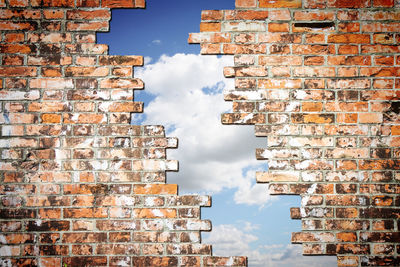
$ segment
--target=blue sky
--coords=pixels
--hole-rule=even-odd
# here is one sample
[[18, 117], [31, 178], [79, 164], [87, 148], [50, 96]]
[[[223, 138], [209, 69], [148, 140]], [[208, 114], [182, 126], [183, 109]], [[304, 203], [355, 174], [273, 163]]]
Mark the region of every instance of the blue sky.
[[255, 184], [254, 171], [267, 169], [266, 161], [255, 161], [255, 147], [266, 147], [266, 140], [254, 137], [253, 126], [223, 126], [220, 122], [220, 114], [230, 109], [231, 105], [223, 100], [222, 92], [233, 88], [233, 81], [222, 77], [223, 66], [230, 66], [234, 63], [231, 57], [199, 56], [200, 46], [187, 44], [188, 33], [199, 31], [201, 10], [214, 9], [234, 9], [234, 0], [169, 0], [148, 0], [146, 9], [121, 9], [113, 10], [109, 33], [101, 33], [97, 35], [97, 42], [110, 45], [110, 55], [143, 55], [146, 59], [145, 68], [135, 68], [135, 76], [143, 79], [146, 86], [144, 92], [135, 91], [135, 100], [145, 102], [144, 114], [134, 116], [134, 123], [155, 124], [162, 124], [166, 126], [168, 136], [179, 138], [179, 149], [168, 151], [168, 158], [180, 160], [180, 169], [179, 173], [167, 173], [168, 183], [177, 183], [180, 187], [180, 194], [193, 193], [213, 195], [213, 207], [202, 209], [202, 219], [211, 219], [214, 230], [210, 233], [203, 233], [203, 243], [213, 244], [214, 254], [226, 256], [235, 255], [249, 255], [249, 266], [336, 266], [336, 257], [323, 257], [313, 258], [301, 256], [301, 246], [290, 245], [290, 232], [300, 231], [300, 221], [291, 221], [288, 208], [299, 206], [300, 198], [296, 196], [270, 197], [267, 192], [267, 185]]

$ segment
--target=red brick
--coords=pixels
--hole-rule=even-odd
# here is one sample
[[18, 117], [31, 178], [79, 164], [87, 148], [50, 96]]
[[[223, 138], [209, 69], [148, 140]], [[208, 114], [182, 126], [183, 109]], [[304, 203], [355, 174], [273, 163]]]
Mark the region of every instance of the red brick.
[[43, 12], [44, 18], [49, 19], [60, 19], [64, 18], [64, 11], [60, 9], [54, 9], [52, 10], [43, 10]]
[[72, 10], [67, 10], [66, 15], [67, 19], [76, 20], [81, 20], [79, 19], [88, 20], [109, 20], [111, 17], [110, 11], [106, 9], [90, 10], [83, 10], [76, 9]]
[[278, 9], [271, 9], [267, 12], [269, 12], [269, 16], [270, 20], [289, 20], [291, 19], [291, 15], [289, 10], [285, 9], [280, 10]]
[[271, 32], [289, 32], [289, 24], [287, 23], [268, 23], [268, 31]]
[[70, 31], [108, 31], [108, 27], [109, 23], [105, 21], [95, 21], [93, 22], [68, 22], [66, 26], [67, 30]]
[[63, 257], [62, 261], [63, 265], [72, 266], [76, 266], [80, 265], [87, 266], [106, 266], [107, 264], [107, 257], [105, 256], [82, 256], [78, 257]]
[[361, 8], [370, 7], [371, 5], [371, 1], [369, 0], [329, 0], [327, 4], [329, 6], [327, 7], [344, 8]]
[[259, 36], [259, 42], [276, 43], [300, 43], [301, 41], [301, 36], [298, 34], [278, 33], [264, 33], [266, 34], [260, 33]]
[[352, 43], [359, 44], [366, 43], [370, 43], [370, 36], [365, 34], [332, 34], [328, 35], [328, 42], [331, 43]]
[[132, 260], [133, 266], [157, 266], [164, 267], [173, 266], [178, 264], [178, 258], [176, 257], [162, 257], [148, 256], [146, 256], [141, 257], [132, 257]]
[[338, 50], [338, 54], [358, 54], [359, 50], [358, 46], [352, 45], [340, 45]]
[[374, 0], [373, 5], [375, 7], [393, 7], [394, 5], [394, 0]]
[[335, 13], [331, 11], [295, 11], [294, 14], [294, 19], [297, 20], [304, 21], [308, 21], [333, 20], [335, 16]]
[[224, 16], [224, 12], [219, 10], [203, 10], [201, 13], [201, 20], [213, 20], [217, 21], [218, 20], [222, 20]]
[[230, 113], [231, 114], [224, 113], [226, 114], [222, 114], [221, 120], [223, 124], [248, 124], [265, 123], [266, 120], [264, 114], [255, 114], [253, 115], [252, 113], [248, 114], [244, 113], [245, 114], [237, 113], [236, 114]]
[[268, 18], [268, 11], [263, 11], [243, 10], [234, 10], [236, 11], [230, 10], [226, 10], [225, 13], [225, 19], [228, 20], [264, 20]]
[[235, 6], [238, 8], [243, 8], [256, 7], [257, 3], [256, 5], [256, 0], [235, 0]]
[[395, 42], [394, 35], [391, 33], [378, 33], [373, 35], [373, 39], [374, 43], [383, 44], [394, 44]]
[[99, 59], [99, 63], [102, 65], [109, 65], [128, 66], [142, 66], [143, 64], [143, 57], [141, 56], [100, 56]]
[[35, 30], [39, 27], [38, 26], [36, 22], [13, 22], [7, 21], [9, 22], [0, 22], [0, 30], [5, 31], [12, 30], [10, 31], [19, 30]]
[[19, 33], [8, 33], [10, 34], [5, 34], [4, 39], [4, 41], [8, 43], [12, 43], [23, 42], [25, 38], [24, 35], [25, 34]]
[[221, 23], [215, 22], [202, 22], [200, 25], [200, 31], [203, 32], [220, 32], [221, 30]]
[[225, 266], [228, 264], [232, 264], [235, 266], [246, 266], [247, 264], [247, 258], [245, 257], [219, 257], [213, 256], [215, 257], [206, 257], [204, 260], [204, 265], [207, 266]]
[[177, 185], [170, 184], [172, 185], [138, 185], [134, 187], [134, 190], [135, 194], [176, 194], [177, 192]]
[[343, 23], [338, 24], [338, 29], [339, 27], [340, 32], [359, 32], [360, 30], [360, 23], [356, 23], [347, 22]]
[[268, 8], [301, 8], [302, 6], [302, 1], [300, 0], [282, 0], [278, 1], [270, 0], [259, 0], [259, 7]]
[[[129, 0], [105, 0], [107, 1], [102, 1], [102, 7], [115, 8], [129, 8], [140, 7], [144, 7], [141, 1]], [[136, 6], [136, 2], [138, 3]]]

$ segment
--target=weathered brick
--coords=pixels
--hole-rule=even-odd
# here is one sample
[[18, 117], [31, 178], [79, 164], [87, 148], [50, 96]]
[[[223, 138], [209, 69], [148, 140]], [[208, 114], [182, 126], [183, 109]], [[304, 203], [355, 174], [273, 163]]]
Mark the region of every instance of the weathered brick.
[[257, 0], [235, 0], [235, 5], [237, 8], [241, 8], [256, 7]]
[[302, 4], [302, 1], [300, 0], [283, 0], [279, 1], [267, 0], [259, 0], [259, 7], [274, 8], [301, 8]]
[[353, 1], [345, 0], [331, 0], [327, 2], [327, 6], [329, 7], [342, 8], [361, 8], [370, 7], [371, 5], [371, 1], [369, 0], [357, 0]]
[[225, 13], [225, 19], [228, 20], [264, 20], [269, 17], [268, 16], [268, 11], [260, 10], [262, 11], [248, 10], [226, 10]]

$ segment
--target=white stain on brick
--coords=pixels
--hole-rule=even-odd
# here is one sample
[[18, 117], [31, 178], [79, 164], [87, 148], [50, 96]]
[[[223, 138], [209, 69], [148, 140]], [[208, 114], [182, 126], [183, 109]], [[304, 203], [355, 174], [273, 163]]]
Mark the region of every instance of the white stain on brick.
[[262, 22], [228, 22], [223, 24], [224, 29], [226, 32], [233, 31], [260, 31], [262, 32], [266, 30], [266, 24]]
[[123, 195], [116, 198], [116, 205], [119, 206], [131, 206], [135, 204], [134, 198], [132, 197], [127, 196]]
[[0, 259], [0, 266], [7, 267], [13, 267], [13, 266], [10, 259]]
[[307, 192], [303, 197], [302, 195], [301, 204], [300, 210], [302, 218], [307, 216], [305, 209], [305, 205], [306, 206], [310, 199], [312, 194], [314, 194], [317, 188], [317, 183], [315, 183], [311, 185], [311, 186], [307, 191]]
[[164, 214], [161, 210], [157, 209], [153, 209], [152, 212], [154, 216], [159, 217], [164, 217]]
[[107, 170], [108, 166], [108, 162], [106, 161], [90, 161], [91, 167], [92, 165], [93, 170]]
[[252, 120], [254, 116], [254, 115], [255, 114], [251, 113], [247, 115], [242, 119], [235, 121], [235, 123], [246, 123]]
[[12, 250], [10, 246], [1, 246], [0, 249], [0, 256], [12, 256]]

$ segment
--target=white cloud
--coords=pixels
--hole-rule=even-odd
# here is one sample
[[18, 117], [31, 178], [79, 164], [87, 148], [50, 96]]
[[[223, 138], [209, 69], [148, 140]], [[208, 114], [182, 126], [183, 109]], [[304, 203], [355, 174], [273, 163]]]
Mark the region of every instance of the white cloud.
[[151, 57], [147, 56], [145, 56], [144, 59], [144, 65], [146, 65], [150, 63], [153, 59]]
[[208, 244], [212, 244], [214, 255], [218, 256], [247, 255], [249, 262], [249, 267], [290, 267], [294, 266], [299, 267], [321, 267], [319, 266], [332, 267], [337, 266], [336, 257], [332, 256], [311, 257], [303, 256], [301, 245], [286, 245], [282, 244], [262, 245], [257, 247], [251, 243], [260, 240], [257, 236], [250, 232], [257, 228], [255, 227], [249, 227], [250, 223], [248, 222], [244, 226], [239, 228], [230, 224], [214, 226], [212, 231], [207, 237], [203, 239], [203, 243]]
[[251, 223], [251, 222], [244, 221], [244, 228], [243, 226], [244, 231], [249, 232], [260, 229], [260, 225]]
[[[278, 198], [271, 198], [268, 192], [268, 184], [260, 184], [254, 183], [255, 177], [255, 173], [256, 169], [251, 169], [245, 173], [244, 177], [240, 181], [240, 185], [234, 195], [234, 199], [237, 204], [260, 205], [260, 207], [263, 207], [267, 200], [273, 201]], [[261, 168], [257, 169], [261, 171]]]
[[254, 135], [254, 128], [250, 126], [223, 126], [220, 121], [220, 114], [231, 109], [231, 103], [224, 102], [222, 92], [223, 88], [230, 89], [234, 86], [232, 79], [225, 79], [222, 73], [223, 67], [232, 65], [232, 57], [219, 58], [215, 56], [206, 57], [192, 54], [177, 54], [173, 56], [162, 55], [158, 62], [146, 66], [142, 69], [138, 69], [137, 76], [145, 81], [145, 91], [155, 97], [144, 110], [146, 117], [144, 124], [163, 124], [169, 129], [168, 136], [175, 136], [179, 138], [179, 148], [175, 150], [168, 150], [168, 158], [179, 160], [180, 169], [178, 173], [168, 173], [168, 183], [178, 183], [182, 191], [216, 193], [224, 189], [237, 188], [235, 195], [235, 202], [253, 205], [264, 205], [268, 200], [266, 185], [255, 184], [254, 170], [263, 168], [267, 163], [255, 161], [255, 148], [265, 146], [265, 140], [257, 139]]
[[157, 45], [161, 45], [162, 41], [158, 39], [155, 40], [154, 41], [153, 39], [152, 44]]

